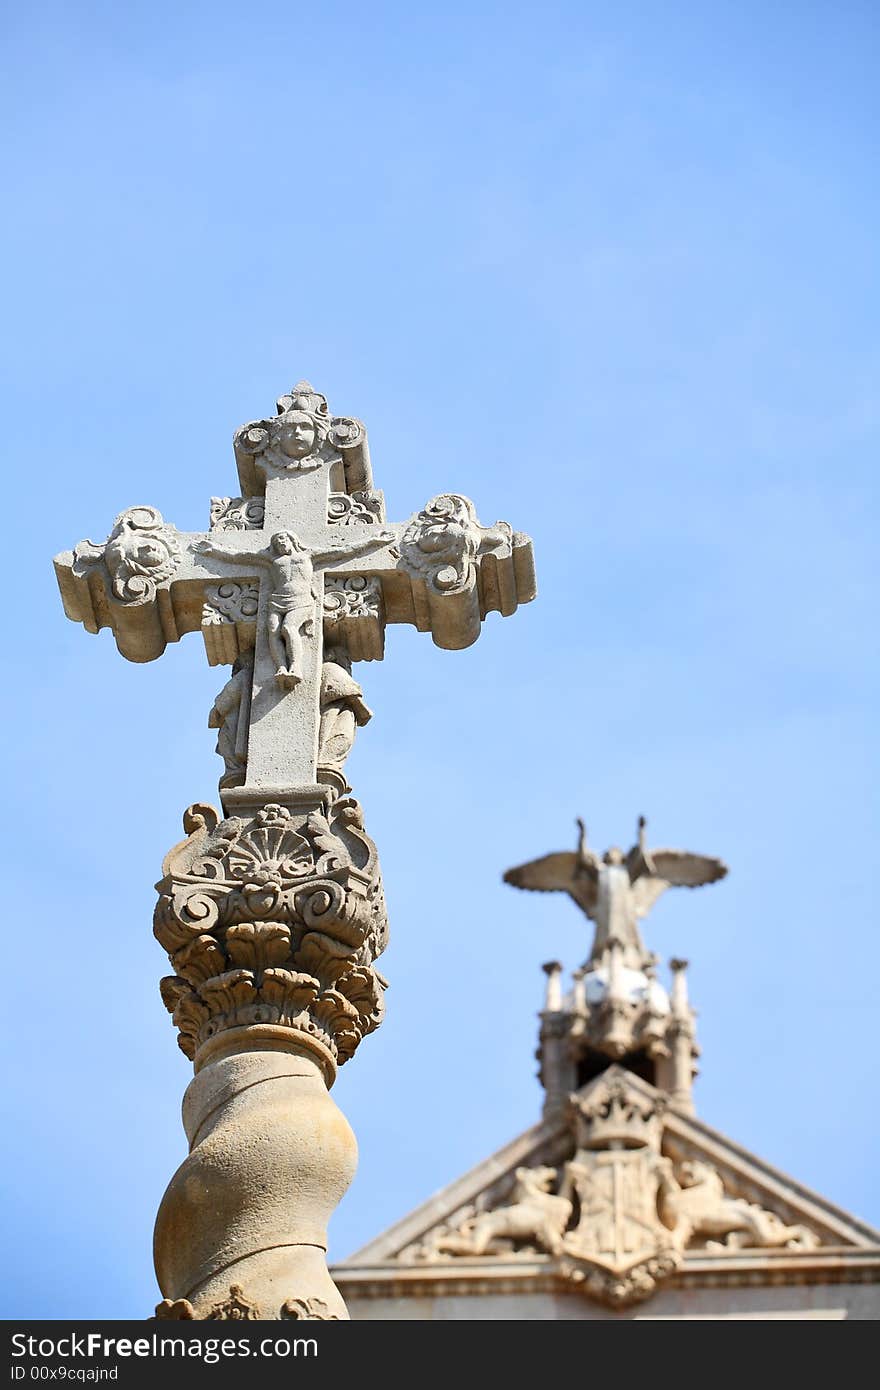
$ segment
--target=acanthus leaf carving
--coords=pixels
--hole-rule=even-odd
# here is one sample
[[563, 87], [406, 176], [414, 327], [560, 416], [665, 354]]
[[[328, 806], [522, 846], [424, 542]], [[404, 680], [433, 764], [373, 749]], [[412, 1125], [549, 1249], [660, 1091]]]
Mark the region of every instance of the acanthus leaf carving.
[[205, 1320], [259, 1320], [261, 1316], [259, 1305], [247, 1298], [241, 1285], [231, 1284], [228, 1297], [212, 1306], [205, 1316]]
[[306, 1320], [343, 1320], [338, 1313], [331, 1312], [329, 1306], [324, 1300], [317, 1298], [293, 1298], [285, 1301], [281, 1310], [281, 1319]]
[[379, 1026], [384, 1012], [384, 983], [372, 964], [387, 942], [387, 924], [376, 849], [364, 830], [361, 808], [351, 796], [332, 801], [327, 811], [293, 812], [278, 804], [268, 804], [251, 817], [220, 818], [202, 806], [186, 813], [193, 833], [166, 856], [154, 921], [154, 934], [170, 955], [176, 974], [162, 981], [162, 997], [179, 1031], [180, 1047], [191, 1059], [202, 1044], [224, 1029], [266, 1022], [292, 1028], [317, 1039], [339, 1064], [351, 1057], [362, 1037]]

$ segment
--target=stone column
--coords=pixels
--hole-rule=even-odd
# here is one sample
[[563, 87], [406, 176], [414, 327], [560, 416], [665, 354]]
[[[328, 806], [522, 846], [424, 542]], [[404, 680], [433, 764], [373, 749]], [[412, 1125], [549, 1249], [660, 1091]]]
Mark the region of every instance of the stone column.
[[695, 1039], [695, 1028], [694, 1015], [689, 1003], [686, 975], [688, 961], [680, 959], [672, 959], [669, 966], [672, 972], [671, 1009], [672, 1016], [669, 1031], [671, 1057], [668, 1087], [671, 1101], [675, 1108], [687, 1114], [693, 1114], [695, 1110], [692, 1093], [693, 1078], [696, 1074], [695, 1061], [698, 1051]]
[[547, 976], [544, 1007], [540, 1015], [540, 1041], [536, 1056], [539, 1062], [539, 1078], [545, 1090], [544, 1117], [548, 1118], [564, 1111], [570, 1094], [576, 1084], [576, 1073], [568, 1040], [570, 1021], [568, 1014], [564, 1011], [561, 980], [562, 966], [559, 961], [545, 963], [542, 968]]
[[254, 814], [221, 818], [211, 807], [191, 807], [183, 821], [189, 836], [166, 856], [154, 931], [177, 971], [162, 981], [162, 993], [196, 1073], [184, 1097], [183, 1120], [191, 1151], [172, 1179], [158, 1212], [155, 1235], [155, 1268], [164, 1300], [156, 1315], [171, 1318], [346, 1318], [348, 1313], [326, 1269], [326, 1223], [354, 1176], [357, 1152], [353, 1131], [328, 1094], [339, 1065], [352, 1056], [361, 1038], [382, 1021], [384, 982], [372, 966], [388, 937], [376, 848], [364, 832], [359, 804], [349, 797], [332, 802], [269, 804]]

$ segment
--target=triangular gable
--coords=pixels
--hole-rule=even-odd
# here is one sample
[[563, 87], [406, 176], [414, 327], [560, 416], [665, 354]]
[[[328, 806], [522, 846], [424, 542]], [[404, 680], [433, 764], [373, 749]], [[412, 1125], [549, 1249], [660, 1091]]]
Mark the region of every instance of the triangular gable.
[[[781, 1228], [808, 1232], [811, 1247], [847, 1247], [876, 1252], [880, 1247], [880, 1234], [739, 1146], [705, 1123], [666, 1107], [665, 1096], [641, 1078], [614, 1065], [577, 1092], [577, 1102], [587, 1110], [615, 1087], [627, 1103], [645, 1111], [654, 1105], [660, 1118], [659, 1161], [670, 1160], [672, 1174], [686, 1170], [709, 1178], [738, 1211], [746, 1205], [757, 1213], [731, 1248], [732, 1254], [744, 1244], [769, 1244]], [[563, 1117], [536, 1125], [493, 1154], [338, 1265], [340, 1276], [348, 1270], [394, 1264], [430, 1261], [430, 1246], [457, 1228], [473, 1227], [474, 1215], [510, 1203], [517, 1190], [517, 1169], [551, 1168], [559, 1171], [575, 1157], [576, 1146], [570, 1122]], [[703, 1256], [710, 1233], [703, 1233], [697, 1248], [684, 1250], [685, 1261]], [[724, 1254], [723, 1230], [718, 1230], [719, 1242], [709, 1241], [714, 1253]], [[489, 1260], [495, 1252], [490, 1245], [481, 1255]], [[453, 1251], [446, 1249], [443, 1257], [447, 1264]], [[723, 1218], [714, 1223], [723, 1227]]]

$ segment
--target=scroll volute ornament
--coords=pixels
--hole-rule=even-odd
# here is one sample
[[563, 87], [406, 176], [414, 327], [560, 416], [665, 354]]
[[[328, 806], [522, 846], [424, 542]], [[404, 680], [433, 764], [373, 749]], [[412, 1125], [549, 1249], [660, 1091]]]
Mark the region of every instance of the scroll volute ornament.
[[384, 981], [372, 964], [387, 942], [387, 921], [375, 847], [363, 829], [360, 807], [350, 796], [337, 800], [326, 815], [319, 811], [298, 815], [279, 805], [268, 805], [250, 819], [234, 817], [222, 821], [212, 807], [191, 806], [184, 821], [191, 833], [165, 857], [153, 932], [169, 954], [175, 973], [161, 981], [161, 995], [178, 1029], [181, 1049], [194, 1061], [200, 1048], [227, 1029], [266, 1024], [304, 1034], [332, 1080], [336, 1065], [350, 1059], [363, 1036], [377, 1028], [384, 1014]]
[[159, 586], [171, 579], [180, 562], [180, 547], [175, 528], [164, 523], [160, 512], [154, 507], [143, 505], [129, 508], [120, 513], [106, 542], [102, 545], [87, 541], [81, 542], [74, 551], [74, 572], [79, 578], [86, 575], [103, 565], [106, 569], [113, 597], [123, 604], [140, 605], [152, 602]]

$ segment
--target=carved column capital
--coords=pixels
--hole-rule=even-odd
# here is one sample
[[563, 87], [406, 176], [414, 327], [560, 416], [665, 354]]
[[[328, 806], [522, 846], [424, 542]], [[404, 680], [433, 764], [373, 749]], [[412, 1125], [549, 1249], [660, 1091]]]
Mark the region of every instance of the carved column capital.
[[179, 1046], [199, 1069], [211, 1057], [262, 1043], [295, 1041], [316, 1056], [330, 1085], [339, 1066], [353, 1055], [361, 1039], [383, 1020], [385, 982], [373, 964], [387, 943], [387, 921], [376, 847], [364, 830], [360, 805], [346, 796], [324, 811], [266, 805], [252, 815], [222, 818], [211, 806], [192, 806], [183, 818], [187, 836], [165, 859], [153, 932], [168, 953], [175, 972], [161, 981], [162, 997], [179, 1031]]

